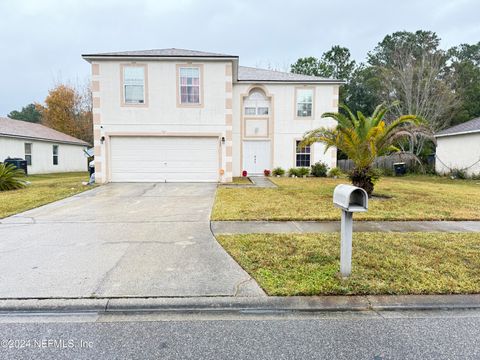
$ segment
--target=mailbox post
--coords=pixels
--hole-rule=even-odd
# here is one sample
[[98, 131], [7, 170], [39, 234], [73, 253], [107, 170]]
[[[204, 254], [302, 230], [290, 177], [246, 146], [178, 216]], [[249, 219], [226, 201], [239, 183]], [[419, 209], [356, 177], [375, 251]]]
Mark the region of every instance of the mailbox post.
[[341, 238], [340, 261], [340, 272], [342, 277], [348, 277], [351, 273], [352, 242], [353, 222], [353, 212], [366, 212], [368, 209], [368, 195], [364, 189], [350, 185], [342, 184], [336, 187], [334, 191], [333, 201], [334, 205], [342, 210], [341, 221]]

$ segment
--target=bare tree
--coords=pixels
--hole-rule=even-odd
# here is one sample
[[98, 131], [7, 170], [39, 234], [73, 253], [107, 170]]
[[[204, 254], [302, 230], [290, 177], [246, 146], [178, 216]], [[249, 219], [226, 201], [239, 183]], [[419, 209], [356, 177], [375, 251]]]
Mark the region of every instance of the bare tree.
[[400, 48], [395, 51], [392, 57], [394, 61], [387, 67], [379, 67], [379, 74], [382, 81], [382, 96], [385, 101], [395, 104], [393, 113], [397, 115], [404, 114], [413, 114], [424, 120], [424, 126], [411, 131], [408, 151], [417, 155], [420, 154], [427, 139], [433, 140], [433, 134], [449, 125], [456, 109], [460, 103], [459, 99], [452, 88], [452, 82], [446, 68], [446, 56], [442, 51], [430, 52], [424, 51], [420, 56], [408, 48]]
[[77, 99], [76, 106], [77, 119], [79, 127], [80, 138], [85, 140], [93, 145], [93, 104], [92, 93], [90, 84], [90, 80], [86, 80], [81, 83], [77, 83], [75, 87]]
[[288, 62], [274, 62], [268, 59], [264, 61], [258, 61], [255, 63], [255, 67], [258, 68], [263, 68], [268, 70], [284, 72], [290, 72], [290, 63]]

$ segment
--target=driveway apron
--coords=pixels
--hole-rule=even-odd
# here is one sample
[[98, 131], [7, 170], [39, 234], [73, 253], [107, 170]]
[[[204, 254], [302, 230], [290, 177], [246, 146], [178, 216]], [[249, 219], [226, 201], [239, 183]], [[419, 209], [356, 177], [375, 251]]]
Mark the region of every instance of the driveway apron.
[[264, 296], [264, 292], [256, 283], [224, 250], [217, 242], [211, 233], [209, 220], [217, 184], [193, 183], [161, 183], [157, 184], [119, 183], [105, 185], [87, 192], [20, 214], [0, 220], [0, 298], [60, 298], [117, 297]]

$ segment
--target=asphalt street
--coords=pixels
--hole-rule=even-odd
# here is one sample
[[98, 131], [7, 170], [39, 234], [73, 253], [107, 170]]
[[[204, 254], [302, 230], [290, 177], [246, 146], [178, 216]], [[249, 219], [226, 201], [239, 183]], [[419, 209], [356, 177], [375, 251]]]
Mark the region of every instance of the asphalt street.
[[269, 359], [480, 359], [480, 310], [451, 311], [383, 312], [269, 313], [241, 312], [223, 313], [124, 313], [102, 314], [95, 313], [77, 314], [0, 314], [0, 359]]

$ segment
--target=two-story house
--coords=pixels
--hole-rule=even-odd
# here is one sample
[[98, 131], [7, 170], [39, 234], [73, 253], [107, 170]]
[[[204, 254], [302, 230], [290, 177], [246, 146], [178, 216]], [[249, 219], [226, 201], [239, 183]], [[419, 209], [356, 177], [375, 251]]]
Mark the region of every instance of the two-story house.
[[330, 149], [325, 153], [322, 143], [298, 150], [297, 144], [307, 130], [323, 126], [335, 126], [333, 119], [321, 119], [322, 112], [338, 111], [338, 92], [341, 81], [317, 77], [239, 66], [238, 56], [177, 49], [118, 52], [82, 55], [92, 66], [95, 165], [97, 182], [174, 182], [191, 181], [228, 182], [246, 170], [249, 175], [263, 174], [264, 170], [279, 166], [285, 168], [309, 166], [318, 161], [326, 162], [331, 167], [336, 166], [336, 149]]

